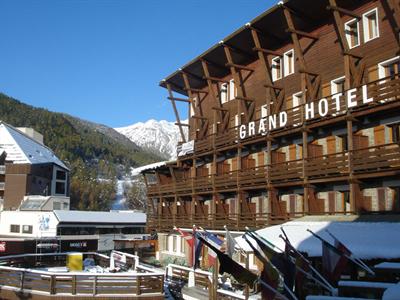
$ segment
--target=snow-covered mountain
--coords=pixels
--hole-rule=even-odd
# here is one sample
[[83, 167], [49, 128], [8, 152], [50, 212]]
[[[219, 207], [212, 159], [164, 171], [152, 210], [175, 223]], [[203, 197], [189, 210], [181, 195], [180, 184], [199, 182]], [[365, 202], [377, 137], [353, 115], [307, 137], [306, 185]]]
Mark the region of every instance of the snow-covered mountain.
[[[115, 128], [115, 130], [124, 135], [140, 147], [152, 151], [153, 153], [160, 154], [166, 158], [164, 159], [172, 159], [176, 157], [176, 147], [180, 139], [180, 134], [179, 129], [173, 122], [169, 122], [164, 120], [158, 121], [151, 119], [144, 123], [140, 122], [126, 127]], [[184, 129], [186, 132], [186, 127]]]

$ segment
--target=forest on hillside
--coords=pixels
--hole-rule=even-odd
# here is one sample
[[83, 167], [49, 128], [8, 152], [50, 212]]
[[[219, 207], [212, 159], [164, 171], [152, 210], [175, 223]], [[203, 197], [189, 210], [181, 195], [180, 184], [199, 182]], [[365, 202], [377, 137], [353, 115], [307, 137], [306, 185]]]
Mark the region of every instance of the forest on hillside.
[[128, 140], [126, 140], [113, 130], [108, 128], [112, 134], [106, 134], [99, 129], [106, 126], [87, 122], [62, 113], [52, 112], [45, 109], [33, 107], [0, 93], [0, 120], [15, 127], [30, 127], [43, 134], [45, 144], [54, 151], [57, 156], [66, 163], [71, 170], [70, 192], [72, 209], [91, 210], [110, 210], [111, 202], [115, 197], [116, 189], [115, 180], [129, 173], [131, 167], [135, 167], [161, 160], [157, 155], [147, 152]]

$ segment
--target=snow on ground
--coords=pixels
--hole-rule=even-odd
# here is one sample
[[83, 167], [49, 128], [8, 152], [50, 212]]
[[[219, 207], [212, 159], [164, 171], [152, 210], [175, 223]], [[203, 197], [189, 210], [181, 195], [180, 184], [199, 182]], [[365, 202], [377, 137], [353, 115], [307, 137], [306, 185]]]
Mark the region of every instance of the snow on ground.
[[[292, 221], [284, 224], [265, 228], [256, 232], [282, 250], [285, 244], [279, 236], [283, 233], [279, 228], [283, 227], [292, 245], [300, 251], [306, 253], [311, 257], [317, 257], [322, 255], [322, 247], [320, 241], [307, 231], [308, 228], [333, 244], [333, 240], [326, 231], [327, 229], [349, 248], [353, 252], [356, 257], [363, 259], [383, 258], [388, 259], [400, 258], [400, 222], [312, 222]], [[252, 251], [245, 240], [240, 237], [236, 238], [241, 247], [247, 251]]]
[[129, 183], [132, 181], [128, 180], [124, 179], [125, 180], [118, 180], [117, 183], [117, 189], [116, 198], [114, 201], [114, 202], [111, 207], [112, 210], [124, 210], [128, 209], [126, 206], [126, 198], [124, 197], [123, 188], [123, 187], [125, 183]]

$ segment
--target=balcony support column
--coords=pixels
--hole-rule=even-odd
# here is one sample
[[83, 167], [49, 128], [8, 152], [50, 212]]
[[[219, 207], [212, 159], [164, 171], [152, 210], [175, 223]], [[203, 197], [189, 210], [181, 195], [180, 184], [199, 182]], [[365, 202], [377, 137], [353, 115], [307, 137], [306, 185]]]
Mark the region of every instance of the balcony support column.
[[303, 203], [304, 207], [303, 208], [303, 212], [306, 214], [310, 212], [310, 189], [308, 183], [307, 169], [308, 155], [308, 134], [307, 130], [303, 130], [302, 132], [303, 148], [302, 153], [303, 151], [303, 164], [302, 169], [303, 177], [304, 195], [303, 197], [304, 199]]

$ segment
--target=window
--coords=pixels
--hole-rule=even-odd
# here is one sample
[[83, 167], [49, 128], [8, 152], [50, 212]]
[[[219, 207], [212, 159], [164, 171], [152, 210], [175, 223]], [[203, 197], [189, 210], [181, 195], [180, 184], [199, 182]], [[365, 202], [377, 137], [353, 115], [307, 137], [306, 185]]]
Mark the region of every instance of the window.
[[268, 112], [267, 105], [262, 105], [261, 108], [261, 118], [264, 118], [268, 116]]
[[222, 104], [226, 103], [228, 100], [228, 83], [222, 83], [220, 87], [220, 99]]
[[380, 79], [388, 77], [390, 77], [390, 79], [394, 79], [399, 78], [400, 64], [400, 55], [389, 60], [382, 62], [378, 64], [379, 77]]
[[301, 92], [297, 92], [299, 93], [293, 94], [293, 108], [294, 108], [302, 104], [303, 102], [303, 93]]
[[282, 78], [282, 58], [280, 57], [276, 57], [272, 59], [272, 80], [274, 81], [278, 80]]
[[192, 102], [190, 105], [190, 115], [192, 118], [195, 114], [195, 109], [197, 106], [197, 97], [193, 97]]
[[[297, 92], [299, 93], [293, 94], [292, 104], [294, 115], [299, 111], [299, 107], [302, 103], [303, 105], [303, 93], [301, 92]], [[300, 123], [294, 123], [293, 126], [299, 126], [302, 124]]]
[[56, 179], [59, 180], [66, 180], [66, 173], [65, 171], [57, 170], [56, 173]]
[[10, 227], [10, 232], [13, 233], [20, 233], [20, 225], [11, 224]]
[[229, 100], [232, 100], [236, 98], [237, 94], [237, 89], [235, 85], [234, 79], [231, 79], [229, 82]]
[[364, 14], [363, 15], [363, 26], [364, 38], [364, 42], [367, 42], [371, 40], [379, 37], [378, 13], [378, 9], [376, 8]]
[[345, 30], [346, 38], [350, 49], [358, 46], [360, 45], [359, 24], [359, 23], [357, 19], [354, 19], [345, 23]]
[[294, 73], [294, 49], [290, 50], [285, 53], [284, 54], [284, 76], [287, 76]]
[[236, 127], [242, 124], [242, 116], [244, 116], [244, 113], [241, 113], [240, 118], [239, 115], [235, 115], [235, 127]]
[[55, 193], [58, 194], [65, 195], [66, 191], [65, 190], [66, 186], [65, 182], [56, 182], [56, 186]]
[[26, 233], [31, 234], [33, 231], [33, 226], [31, 225], [23, 225], [22, 229], [22, 233]]
[[54, 171], [53, 175], [52, 188], [53, 194], [60, 195], [66, 195], [67, 191], [67, 179], [68, 175], [66, 171], [59, 168], [55, 167], [53, 173]]
[[331, 81], [331, 94], [343, 93], [345, 89], [345, 76], [338, 78]]

